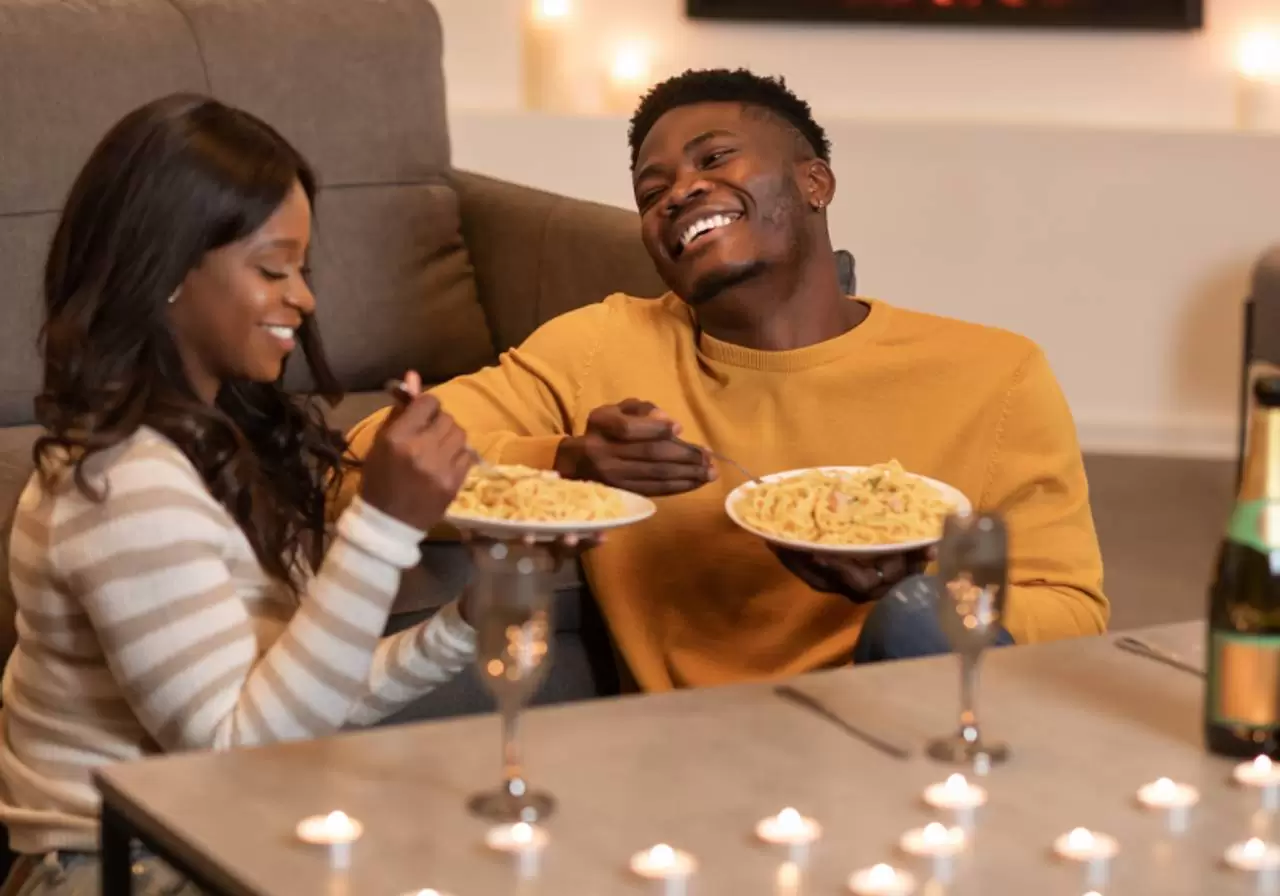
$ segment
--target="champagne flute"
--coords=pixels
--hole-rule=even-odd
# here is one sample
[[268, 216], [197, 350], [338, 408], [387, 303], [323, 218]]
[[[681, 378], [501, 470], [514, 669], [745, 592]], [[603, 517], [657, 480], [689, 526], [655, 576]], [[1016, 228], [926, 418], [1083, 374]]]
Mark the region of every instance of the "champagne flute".
[[525, 779], [517, 741], [519, 713], [544, 680], [550, 661], [552, 592], [547, 577], [553, 560], [545, 549], [529, 545], [493, 543], [474, 551], [476, 574], [473, 584], [472, 612], [477, 632], [477, 667], [480, 677], [495, 698], [502, 725], [503, 783], [495, 790], [472, 795], [467, 805], [472, 814], [496, 822], [533, 822], [546, 818], [555, 810], [555, 800], [550, 794], [529, 789]]
[[968, 764], [981, 768], [1005, 761], [1010, 753], [1006, 744], [983, 741], [981, 737], [975, 704], [979, 662], [984, 649], [996, 642], [1006, 600], [1008, 560], [1007, 530], [1001, 518], [993, 514], [960, 513], [947, 518], [938, 551], [938, 577], [940, 588], [938, 612], [941, 625], [961, 662], [961, 708], [958, 732], [935, 740], [927, 746], [928, 755], [939, 761]]

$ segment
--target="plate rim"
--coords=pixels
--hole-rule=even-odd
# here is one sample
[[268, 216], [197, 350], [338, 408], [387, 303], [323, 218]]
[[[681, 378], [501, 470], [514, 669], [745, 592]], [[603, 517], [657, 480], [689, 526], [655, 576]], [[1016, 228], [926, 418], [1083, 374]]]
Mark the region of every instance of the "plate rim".
[[[838, 545], [820, 544], [772, 535], [751, 527], [736, 514], [734, 505], [745, 493], [758, 487], [756, 481], [748, 481], [734, 488], [725, 498], [724, 511], [731, 521], [743, 531], [770, 544], [808, 553], [821, 553], [854, 556], [896, 554], [928, 547], [938, 543], [942, 536], [881, 545]], [[876, 467], [880, 464], [859, 465], [822, 465], [792, 469], [761, 476], [760, 480], [765, 483], [780, 481], [810, 472], [860, 472]], [[973, 502], [963, 491], [947, 482], [904, 469], [905, 473], [958, 498], [956, 511], [973, 511]]]
[[625, 516], [602, 520], [593, 520], [539, 522], [510, 520], [456, 513], [446, 511], [443, 522], [456, 528], [479, 533], [494, 532], [519, 535], [552, 536], [595, 533], [620, 528], [642, 522], [654, 516], [658, 508], [653, 500], [640, 494], [600, 483], [595, 483], [622, 497], [624, 503], [635, 508]]

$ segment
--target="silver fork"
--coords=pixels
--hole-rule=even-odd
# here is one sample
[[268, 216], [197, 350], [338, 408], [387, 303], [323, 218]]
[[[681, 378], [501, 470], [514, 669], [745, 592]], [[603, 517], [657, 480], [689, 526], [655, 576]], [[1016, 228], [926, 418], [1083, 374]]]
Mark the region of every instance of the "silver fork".
[[1149, 659], [1202, 678], [1206, 676], [1205, 670], [1185, 661], [1171, 652], [1151, 644], [1136, 637], [1126, 635], [1113, 639], [1113, 645], [1122, 650]]
[[705, 452], [710, 456], [737, 469], [748, 479], [758, 484], [762, 483], [762, 479], [752, 473], [737, 461], [707, 447], [694, 444], [679, 438], [673, 437], [674, 442], [691, 450]]

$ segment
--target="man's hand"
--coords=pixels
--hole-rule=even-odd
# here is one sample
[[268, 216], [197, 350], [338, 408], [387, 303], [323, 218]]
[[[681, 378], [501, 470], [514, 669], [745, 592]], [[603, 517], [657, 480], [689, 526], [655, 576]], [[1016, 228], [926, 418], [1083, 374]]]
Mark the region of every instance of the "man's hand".
[[906, 577], [922, 573], [932, 558], [932, 549], [922, 549], [905, 553], [860, 557], [852, 557], [796, 551], [774, 547], [774, 552], [789, 571], [815, 590], [826, 593], [839, 594], [859, 604], [877, 600]]
[[597, 408], [589, 415], [585, 433], [581, 436], [565, 438], [560, 444], [555, 460], [555, 471], [565, 478], [594, 481], [647, 496], [673, 495], [694, 490], [714, 479], [716, 474], [706, 451], [676, 441], [680, 427], [651, 403], [629, 398], [619, 404]]

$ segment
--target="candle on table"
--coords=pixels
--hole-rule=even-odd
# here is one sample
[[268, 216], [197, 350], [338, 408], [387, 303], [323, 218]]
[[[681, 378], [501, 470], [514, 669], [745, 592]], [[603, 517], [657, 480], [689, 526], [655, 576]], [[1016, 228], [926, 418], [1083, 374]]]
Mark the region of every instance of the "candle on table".
[[909, 830], [902, 835], [899, 842], [900, 848], [909, 855], [931, 858], [933, 862], [932, 874], [934, 879], [942, 884], [950, 883], [952, 867], [951, 859], [964, 849], [966, 837], [963, 830], [958, 827], [949, 828], [935, 821], [921, 828]]
[[1258, 838], [1253, 838], [1247, 841], [1233, 844], [1227, 849], [1224, 858], [1229, 866], [1241, 871], [1268, 871], [1280, 868], [1280, 846], [1266, 842]]
[[346, 869], [350, 865], [352, 845], [363, 834], [363, 828], [360, 822], [339, 811], [333, 811], [326, 815], [310, 816], [297, 824], [296, 835], [304, 842], [328, 847], [331, 867], [338, 869]]
[[924, 802], [934, 808], [953, 811], [963, 827], [972, 827], [975, 810], [987, 802], [987, 793], [985, 789], [971, 783], [961, 774], [951, 774], [944, 782], [929, 785], [924, 792]]
[[1170, 829], [1177, 834], [1186, 831], [1190, 808], [1198, 803], [1200, 796], [1198, 790], [1193, 786], [1175, 782], [1165, 776], [1141, 787], [1137, 793], [1137, 799], [1144, 807], [1155, 810], [1167, 810]]
[[522, 53], [524, 98], [526, 107], [536, 111], [565, 113], [572, 110], [576, 87], [568, 62], [572, 56], [572, 44], [573, 6], [571, 0], [526, 0], [526, 9], [522, 25]]
[[916, 882], [912, 874], [882, 863], [853, 873], [849, 880], [849, 889], [857, 896], [910, 896], [915, 892]]
[[760, 840], [770, 844], [790, 847], [792, 862], [802, 863], [807, 856], [808, 847], [821, 836], [821, 826], [813, 819], [804, 816], [794, 808], [788, 807], [780, 811], [777, 815], [767, 817], [758, 822], [755, 831]]
[[544, 829], [524, 822], [519, 823], [498, 825], [486, 831], [485, 842], [488, 847], [496, 851], [512, 855], [517, 859], [518, 871], [522, 877], [536, 876], [541, 852], [549, 841], [549, 836]]
[[1263, 807], [1269, 811], [1274, 811], [1280, 807], [1280, 769], [1268, 756], [1260, 755], [1251, 761], [1241, 763], [1233, 769], [1233, 778], [1237, 783], [1247, 787], [1255, 787], [1261, 790]]
[[696, 868], [696, 861], [691, 854], [674, 848], [667, 844], [660, 843], [647, 850], [643, 850], [634, 854], [630, 861], [631, 870], [640, 877], [650, 880], [657, 880], [666, 882], [666, 896], [679, 896], [684, 893], [685, 883]]
[[1054, 851], [1063, 858], [1084, 864], [1087, 868], [1089, 885], [1100, 887], [1107, 882], [1109, 861], [1117, 854], [1119, 849], [1117, 841], [1108, 835], [1091, 831], [1085, 828], [1076, 828], [1068, 833], [1060, 836], [1054, 843]]

